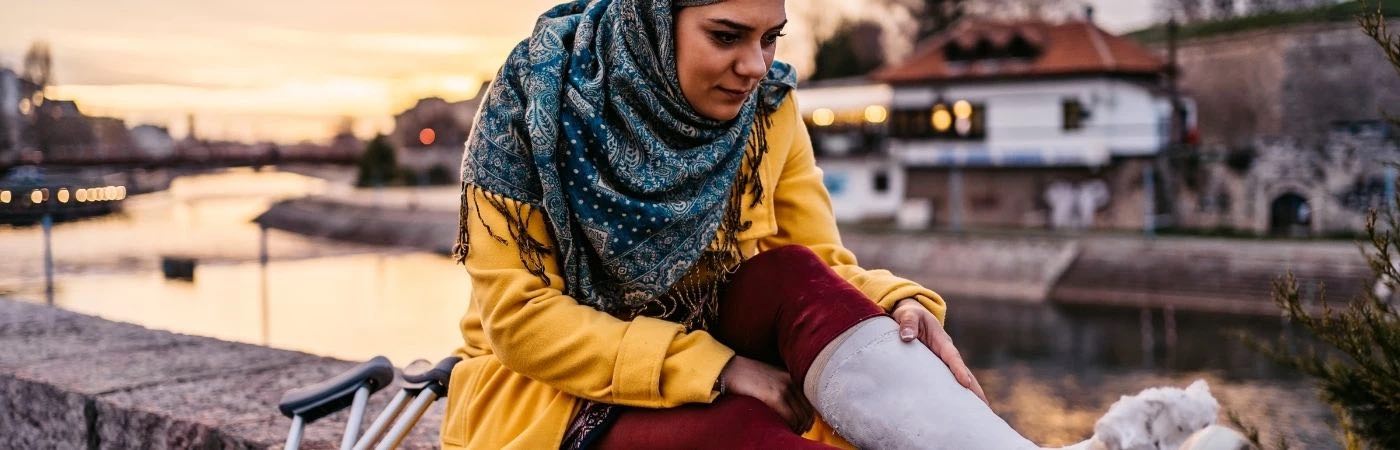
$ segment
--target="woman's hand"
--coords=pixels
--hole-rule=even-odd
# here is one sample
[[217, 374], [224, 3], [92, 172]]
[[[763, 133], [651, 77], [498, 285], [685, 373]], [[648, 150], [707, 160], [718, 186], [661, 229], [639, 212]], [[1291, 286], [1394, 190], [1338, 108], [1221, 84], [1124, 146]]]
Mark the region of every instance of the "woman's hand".
[[909, 342], [917, 338], [938, 356], [949, 368], [959, 383], [972, 391], [985, 403], [989, 403], [982, 388], [962, 359], [960, 353], [953, 344], [951, 339], [935, 316], [915, 299], [904, 299], [897, 303], [891, 315], [899, 323], [901, 340]]
[[720, 376], [724, 385], [725, 392], [753, 397], [759, 400], [778, 413], [795, 433], [801, 434], [811, 428], [815, 417], [814, 409], [807, 400], [799, 387], [792, 382], [791, 377], [787, 372], [759, 361], [735, 355], [723, 370]]

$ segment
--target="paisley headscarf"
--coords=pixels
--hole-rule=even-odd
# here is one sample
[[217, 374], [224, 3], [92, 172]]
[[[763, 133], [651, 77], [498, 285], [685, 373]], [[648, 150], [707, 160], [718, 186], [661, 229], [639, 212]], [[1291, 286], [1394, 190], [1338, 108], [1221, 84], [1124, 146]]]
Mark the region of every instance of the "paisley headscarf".
[[[526, 269], [545, 280], [543, 258], [556, 257], [561, 265], [565, 292], [580, 302], [625, 319], [643, 313], [700, 262], [710, 261], [713, 270], [731, 267], [737, 252], [735, 234], [749, 225], [738, 220], [745, 191], [762, 194], [756, 170], [766, 150], [766, 119], [796, 84], [791, 66], [777, 61], [735, 119], [721, 122], [702, 116], [689, 105], [679, 86], [673, 24], [674, 11], [692, 0], [578, 0], [557, 5], [539, 17], [531, 36], [515, 47], [489, 89], [468, 140], [462, 163], [463, 196], [461, 228], [455, 255], [460, 262], [470, 250], [465, 228], [474, 208], [493, 207], [507, 218], [509, 230], [488, 230], [496, 240], [515, 239]], [[524, 205], [543, 212], [556, 245], [551, 248], [527, 234], [530, 217]], [[488, 205], [471, 202], [470, 186], [485, 191]], [[718, 236], [717, 252], [706, 252]]]

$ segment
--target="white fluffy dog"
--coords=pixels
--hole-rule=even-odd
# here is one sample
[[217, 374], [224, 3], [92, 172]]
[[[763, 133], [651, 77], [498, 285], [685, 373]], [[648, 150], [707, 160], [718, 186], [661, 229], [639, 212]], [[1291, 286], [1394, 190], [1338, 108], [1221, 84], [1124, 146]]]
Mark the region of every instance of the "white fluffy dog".
[[1205, 380], [1197, 380], [1184, 390], [1170, 387], [1150, 388], [1132, 396], [1123, 396], [1109, 408], [1108, 412], [1096, 422], [1092, 439], [1067, 448], [1079, 450], [1161, 450], [1174, 449], [1209, 450], [1232, 450], [1248, 447], [1247, 442], [1236, 432], [1224, 427], [1213, 426], [1219, 411], [1219, 404], [1210, 393]]

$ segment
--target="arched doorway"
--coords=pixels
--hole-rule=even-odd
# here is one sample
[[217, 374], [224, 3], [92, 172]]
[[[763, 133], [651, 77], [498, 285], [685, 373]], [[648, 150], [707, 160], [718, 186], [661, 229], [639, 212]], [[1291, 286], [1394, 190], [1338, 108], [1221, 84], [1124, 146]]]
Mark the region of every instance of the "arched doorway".
[[1270, 233], [1277, 236], [1298, 237], [1305, 237], [1310, 235], [1311, 229], [1312, 209], [1306, 198], [1298, 194], [1290, 192], [1279, 196], [1271, 203], [1270, 214]]

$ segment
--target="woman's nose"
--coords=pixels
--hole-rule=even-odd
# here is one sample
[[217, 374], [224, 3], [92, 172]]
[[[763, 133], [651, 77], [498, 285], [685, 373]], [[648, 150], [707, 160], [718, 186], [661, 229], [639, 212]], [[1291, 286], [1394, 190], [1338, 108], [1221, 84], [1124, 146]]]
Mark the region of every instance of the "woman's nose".
[[765, 53], [761, 46], [756, 45], [742, 52], [735, 64], [735, 69], [736, 74], [742, 77], [753, 79], [759, 79], [765, 76], [768, 70], [768, 65], [765, 57]]

